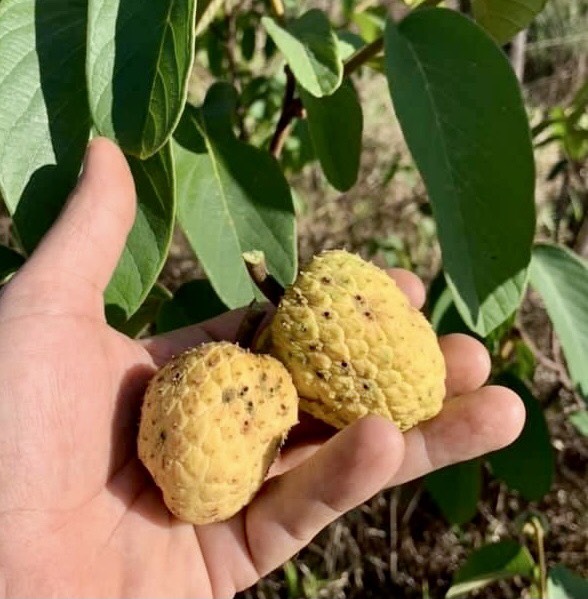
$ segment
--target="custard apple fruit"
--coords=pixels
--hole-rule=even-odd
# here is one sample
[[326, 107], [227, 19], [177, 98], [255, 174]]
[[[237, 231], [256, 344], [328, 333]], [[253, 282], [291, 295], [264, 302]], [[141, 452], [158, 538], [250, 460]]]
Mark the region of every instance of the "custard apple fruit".
[[357, 256], [341, 250], [325, 251], [314, 258], [285, 292], [271, 324], [271, 352], [288, 368], [300, 396], [301, 409], [339, 429], [368, 414], [376, 414], [389, 418], [403, 431], [436, 415], [441, 409], [445, 393], [445, 363], [434, 331], [421, 312], [410, 305], [407, 298], [387, 273]]
[[153, 377], [147, 389], [142, 408], [138, 440], [138, 455], [162, 491], [164, 500], [170, 511], [180, 519], [196, 524], [205, 524], [228, 519], [249, 503], [262, 484], [269, 468], [276, 457], [288, 431], [297, 422], [298, 397], [290, 375], [281, 363], [270, 356], [256, 355], [227, 342], [206, 344], [175, 357]]

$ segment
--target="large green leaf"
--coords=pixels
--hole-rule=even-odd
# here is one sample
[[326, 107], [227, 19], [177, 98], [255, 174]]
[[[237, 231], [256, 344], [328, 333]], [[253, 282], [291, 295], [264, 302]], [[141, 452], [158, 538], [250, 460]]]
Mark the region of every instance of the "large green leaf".
[[297, 81], [309, 92], [316, 97], [320, 97], [331, 94], [340, 86], [343, 76], [343, 63], [339, 54], [338, 41], [326, 15], [318, 9], [312, 9], [296, 19], [289, 21], [285, 28], [270, 17], [263, 17], [262, 22], [268, 33], [284, 56]]
[[557, 565], [549, 571], [547, 583], [547, 597], [550, 599], [586, 599], [588, 596], [588, 580], [577, 575], [561, 565]]
[[511, 540], [506, 540], [484, 546], [472, 553], [454, 577], [453, 583], [446, 595], [446, 599], [453, 599], [464, 596], [493, 582], [518, 575], [528, 577], [532, 576], [534, 565], [534, 561], [527, 548]]
[[426, 184], [437, 224], [447, 280], [460, 313], [470, 328], [484, 336], [503, 322], [519, 306], [525, 285], [535, 225], [534, 198], [534, 162], [528, 122], [517, 81], [506, 57], [480, 27], [465, 17], [453, 11], [437, 8], [414, 11], [397, 26], [389, 20], [385, 35], [386, 68], [394, 106], [408, 145]]
[[472, 9], [476, 21], [490, 33], [498, 43], [503, 44], [510, 40], [514, 35], [528, 26], [537, 14], [541, 13], [547, 1], [545, 0], [472, 0]]
[[523, 497], [530, 501], [539, 500], [550, 490], [553, 481], [555, 466], [555, 457], [547, 425], [543, 411], [540, 405], [526, 385], [516, 376], [505, 373], [495, 379], [496, 384], [504, 385], [515, 391], [524, 402], [526, 413], [526, 420], [522, 433], [516, 441], [507, 447], [487, 456], [494, 474], [511, 488], [520, 492]]
[[235, 90], [229, 84], [217, 83], [209, 90], [202, 110], [188, 106], [174, 136], [179, 198], [178, 218], [214, 289], [223, 302], [231, 308], [245, 305], [254, 298], [253, 286], [242, 259], [242, 252], [257, 249], [265, 253], [270, 272], [284, 285], [291, 283], [296, 271], [295, 217], [291, 192], [276, 160], [266, 152], [237, 140], [232, 129], [231, 122], [236, 100]]
[[83, 0], [3, 0], [0, 4], [0, 193], [13, 217], [20, 240], [27, 251], [32, 251], [61, 209], [78, 176], [91, 129], [84, 74], [87, 2]]
[[226, 312], [228, 308], [220, 299], [207, 279], [200, 279], [187, 282], [176, 291], [171, 300], [165, 303], [162, 307], [157, 320], [157, 333], [163, 333], [202, 322]]
[[138, 203], [135, 221], [114, 274], [105, 293], [105, 300], [109, 322], [120, 329], [140, 306], [155, 283], [167, 256], [174, 226], [175, 202], [175, 184], [173, 162], [169, 143], [149, 159], [142, 161], [133, 157], [127, 157], [134, 178]]
[[0, 246], [0, 282], [4, 281], [7, 277], [17, 271], [24, 262], [25, 261], [24, 257], [10, 248], [4, 246]]
[[549, 316], [552, 321], [562, 346], [572, 380], [584, 397], [588, 401], [588, 369], [586, 365], [586, 356], [588, 356], [588, 263], [563, 246], [536, 245], [533, 254], [533, 259], [530, 272], [531, 284], [541, 295]]
[[473, 518], [477, 511], [477, 504], [480, 498], [481, 488], [481, 468], [479, 460], [473, 460], [453, 465], [436, 471], [428, 475], [425, 480], [425, 486], [439, 507], [446, 519], [452, 524], [464, 524]]
[[154, 3], [141, 0], [88, 0], [89, 8], [87, 74], [90, 105], [95, 126], [100, 133], [117, 141], [127, 153], [143, 158], [151, 156], [163, 146], [172, 133], [181, 115], [186, 100], [188, 80], [193, 61], [196, 0], [160, 0]]
[[359, 168], [362, 141], [363, 121], [363, 114], [357, 94], [351, 82], [346, 81], [332, 95], [321, 98], [317, 98], [301, 89], [300, 92], [301, 98], [307, 113], [309, 129], [313, 145], [326, 177], [333, 186], [340, 191], [346, 191], [354, 185], [357, 179]]

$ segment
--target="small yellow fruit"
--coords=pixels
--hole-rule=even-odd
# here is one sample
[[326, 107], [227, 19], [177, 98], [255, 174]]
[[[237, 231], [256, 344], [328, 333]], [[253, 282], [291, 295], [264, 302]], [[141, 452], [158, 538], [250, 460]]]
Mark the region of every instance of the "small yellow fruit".
[[289, 369], [299, 394], [301, 409], [339, 429], [368, 414], [377, 414], [389, 418], [403, 431], [435, 415], [440, 411], [445, 393], [445, 364], [435, 333], [423, 315], [410, 305], [406, 297], [391, 278], [381, 269], [348, 252], [336, 250], [317, 255], [285, 292], [271, 325], [272, 353]]
[[165, 503], [174, 515], [193, 524], [205, 524], [230, 518], [249, 502], [262, 484], [269, 468], [276, 457], [288, 431], [297, 422], [298, 398], [290, 376], [281, 363], [269, 356], [254, 355], [229, 342], [206, 344], [178, 356], [165, 365], [151, 380], [143, 403], [138, 441], [138, 455], [162, 490]]

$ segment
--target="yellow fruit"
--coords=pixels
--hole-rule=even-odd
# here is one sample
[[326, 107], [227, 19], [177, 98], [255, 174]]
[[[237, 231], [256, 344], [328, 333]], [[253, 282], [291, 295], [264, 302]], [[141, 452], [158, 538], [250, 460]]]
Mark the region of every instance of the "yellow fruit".
[[314, 258], [284, 295], [271, 325], [272, 352], [289, 370], [299, 393], [301, 409], [339, 429], [368, 414], [377, 414], [389, 418], [403, 431], [435, 415], [440, 411], [445, 392], [445, 364], [434, 331], [421, 313], [410, 305], [405, 295], [384, 271], [348, 252], [336, 250], [324, 252]]
[[287, 432], [297, 422], [298, 398], [290, 376], [281, 363], [269, 356], [254, 355], [232, 344], [220, 342], [206, 344], [174, 358], [153, 377], [146, 392], [142, 410], [138, 441], [138, 455], [162, 490], [165, 503], [174, 515], [193, 524], [204, 524], [228, 519], [249, 502], [262, 484], [269, 468], [277, 455]]

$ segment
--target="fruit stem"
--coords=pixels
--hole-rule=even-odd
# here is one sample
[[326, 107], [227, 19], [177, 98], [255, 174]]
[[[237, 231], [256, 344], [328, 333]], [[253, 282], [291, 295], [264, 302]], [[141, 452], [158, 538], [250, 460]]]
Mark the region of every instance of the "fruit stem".
[[266, 315], [266, 309], [255, 300], [249, 305], [235, 336], [236, 343], [243, 348], [250, 349], [252, 345], [260, 326]]
[[264, 253], [260, 251], [254, 250], [255, 251], [244, 252], [242, 256], [249, 274], [256, 285], [262, 293], [274, 306], [278, 306], [284, 293], [284, 289], [281, 285], [268, 271], [265, 259]]

